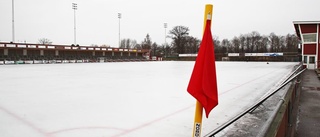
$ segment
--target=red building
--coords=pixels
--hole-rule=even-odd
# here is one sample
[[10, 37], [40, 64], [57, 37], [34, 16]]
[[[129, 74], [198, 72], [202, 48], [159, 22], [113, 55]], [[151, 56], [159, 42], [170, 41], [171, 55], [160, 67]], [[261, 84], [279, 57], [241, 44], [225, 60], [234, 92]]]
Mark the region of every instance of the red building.
[[319, 44], [319, 40], [320, 36], [319, 37], [320, 29], [320, 21], [295, 21], [293, 22], [296, 32], [297, 36], [299, 37], [301, 41], [302, 57], [302, 61], [304, 66], [309, 69], [315, 69], [320, 68], [319, 62], [320, 56], [319, 52], [320, 52]]

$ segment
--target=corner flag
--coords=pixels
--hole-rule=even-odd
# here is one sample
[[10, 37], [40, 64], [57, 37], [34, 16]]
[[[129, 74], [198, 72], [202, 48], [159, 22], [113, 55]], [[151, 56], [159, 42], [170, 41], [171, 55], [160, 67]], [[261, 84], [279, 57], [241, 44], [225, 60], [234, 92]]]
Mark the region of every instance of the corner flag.
[[216, 69], [215, 64], [214, 45], [211, 32], [210, 26], [211, 24], [211, 15], [209, 15], [210, 19], [207, 19], [207, 20], [204, 33], [198, 54], [191, 77], [189, 83], [187, 90], [189, 93], [201, 103], [205, 110], [207, 119], [210, 112], [214, 107], [218, 105], [218, 94], [217, 90]]

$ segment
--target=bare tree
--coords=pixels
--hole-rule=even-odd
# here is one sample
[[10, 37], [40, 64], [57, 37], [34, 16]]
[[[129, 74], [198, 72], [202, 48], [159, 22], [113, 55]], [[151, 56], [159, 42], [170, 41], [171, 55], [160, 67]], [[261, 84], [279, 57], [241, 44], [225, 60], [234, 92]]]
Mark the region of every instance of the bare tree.
[[122, 39], [120, 43], [120, 47], [118, 48], [134, 48], [137, 44], [136, 40], [132, 40], [128, 38], [129, 39]]
[[50, 45], [52, 44], [52, 41], [46, 38], [42, 38], [38, 40], [38, 42], [39, 44]]
[[258, 52], [263, 53], [268, 52], [268, 50], [269, 40], [267, 36], [263, 36], [260, 43], [259, 42], [259, 47], [260, 47], [258, 51]]
[[251, 52], [258, 52], [261, 46], [261, 42], [262, 36], [256, 31], [254, 31], [250, 33], [249, 36], [250, 38], [251, 36], [251, 45], [250, 43]]
[[214, 48], [215, 53], [220, 53], [221, 43], [218, 36], [213, 36]]
[[137, 44], [132, 48], [137, 49], [142, 49], [142, 45], [141, 44]]
[[[241, 52], [240, 51], [240, 39], [238, 37], [234, 37], [231, 41], [231, 43], [233, 48], [232, 52], [237, 53]], [[228, 52], [231, 53], [231, 51]]]
[[99, 46], [102, 47], [110, 47], [110, 45], [102, 44], [104, 45]]
[[245, 48], [245, 38], [246, 40], [245, 35], [240, 34], [242, 35], [239, 36], [240, 44], [240, 53], [244, 53], [246, 49]]
[[158, 51], [158, 47], [157, 43], [153, 43], [151, 47], [151, 54], [153, 55], [157, 55]]
[[228, 53], [229, 52], [231, 43], [230, 42], [228, 39], [223, 39], [221, 43], [222, 49], [222, 53]]
[[119, 48], [125, 48], [126, 46], [126, 39], [122, 39], [120, 42], [120, 44]]
[[185, 53], [197, 53], [200, 45], [200, 40], [196, 38], [191, 36], [187, 36], [186, 38], [185, 49]]
[[152, 43], [151, 38], [149, 34], [147, 34], [145, 39], [143, 39], [145, 40], [141, 42], [141, 45], [142, 49], [151, 49], [151, 45]]
[[169, 31], [169, 35], [170, 34], [173, 36], [169, 36], [173, 39], [173, 47], [178, 54], [182, 54], [185, 53], [185, 45], [187, 41], [186, 39], [189, 34], [189, 28], [184, 26], [176, 26], [171, 30]]
[[162, 54], [166, 57], [171, 55], [172, 53], [173, 52], [171, 47], [167, 44], [163, 44], [160, 48], [160, 50], [161, 54]]
[[270, 52], [279, 52], [280, 50], [280, 40], [279, 36], [278, 36], [274, 33], [270, 33], [269, 37], [270, 45]]
[[132, 48], [136, 47], [137, 43], [137, 41], [135, 40], [131, 40], [130, 45], [129, 43], [130, 47], [131, 48]]
[[285, 38], [286, 40], [285, 39], [286, 43], [285, 41], [286, 45], [286, 51], [289, 52], [297, 52], [298, 48], [299, 40], [297, 36], [293, 34], [287, 34]]

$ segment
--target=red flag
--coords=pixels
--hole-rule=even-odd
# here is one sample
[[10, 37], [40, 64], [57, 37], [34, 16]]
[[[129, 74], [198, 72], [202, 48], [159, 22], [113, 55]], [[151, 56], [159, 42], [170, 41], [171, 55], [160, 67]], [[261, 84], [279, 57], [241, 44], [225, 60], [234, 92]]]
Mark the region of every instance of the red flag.
[[200, 49], [198, 53], [194, 67], [189, 83], [187, 90], [189, 93], [201, 103], [205, 110], [207, 119], [210, 112], [214, 107], [218, 105], [218, 94], [217, 89], [216, 70], [215, 63], [214, 46], [210, 27], [211, 21], [212, 20], [207, 20], [205, 29], [201, 44], [200, 45]]

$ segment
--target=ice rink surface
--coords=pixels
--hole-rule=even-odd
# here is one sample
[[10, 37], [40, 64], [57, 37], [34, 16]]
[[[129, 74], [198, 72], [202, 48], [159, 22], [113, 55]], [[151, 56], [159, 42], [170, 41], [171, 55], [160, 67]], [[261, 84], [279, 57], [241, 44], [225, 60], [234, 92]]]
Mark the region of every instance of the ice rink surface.
[[[18, 65], [0, 65], [0, 137], [20, 137], [24, 136], [41, 137], [145, 137], [182, 137], [191, 136], [194, 116], [195, 100], [186, 90], [194, 64], [194, 62], [185, 62], [166, 61], [162, 62], [136, 62], [102, 63], [58, 64]], [[219, 104], [210, 114], [208, 119], [203, 116], [202, 136], [225, 122], [268, 92], [273, 89], [289, 74], [298, 63], [276, 62], [267, 63], [263, 62], [216, 62], [218, 84]]]

